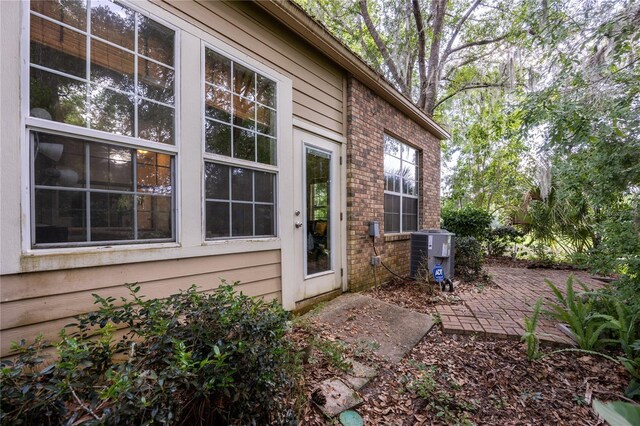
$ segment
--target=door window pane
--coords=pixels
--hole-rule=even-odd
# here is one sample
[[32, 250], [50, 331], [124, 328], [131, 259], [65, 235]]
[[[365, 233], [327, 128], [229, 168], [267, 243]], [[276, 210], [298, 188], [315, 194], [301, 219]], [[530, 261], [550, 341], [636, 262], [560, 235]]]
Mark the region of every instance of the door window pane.
[[306, 275], [310, 275], [331, 270], [332, 266], [331, 241], [331, 192], [330, 188], [331, 176], [331, 153], [307, 147], [305, 153], [306, 211], [306, 225], [307, 234], [305, 239], [307, 256], [306, 269]]

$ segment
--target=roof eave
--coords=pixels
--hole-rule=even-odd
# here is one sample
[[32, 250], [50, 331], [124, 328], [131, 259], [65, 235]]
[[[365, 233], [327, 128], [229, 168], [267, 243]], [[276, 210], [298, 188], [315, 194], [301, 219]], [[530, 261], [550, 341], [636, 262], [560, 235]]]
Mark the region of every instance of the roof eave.
[[301, 37], [351, 74], [362, 83], [373, 90], [380, 96], [435, 136], [441, 140], [450, 138], [450, 133], [398, 91], [388, 82], [371, 68], [360, 58], [329, 33], [326, 29], [289, 0], [280, 0], [262, 1], [256, 0], [255, 3], [292, 31]]

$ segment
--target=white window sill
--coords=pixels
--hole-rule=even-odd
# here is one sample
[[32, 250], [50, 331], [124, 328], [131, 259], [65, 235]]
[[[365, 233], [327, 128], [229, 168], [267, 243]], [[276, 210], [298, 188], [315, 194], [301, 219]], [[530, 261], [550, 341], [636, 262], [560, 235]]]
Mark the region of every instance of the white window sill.
[[114, 246], [52, 248], [42, 249], [31, 249], [23, 252], [20, 258], [19, 264], [12, 268], [7, 265], [7, 270], [3, 269], [2, 274], [33, 272], [90, 267], [119, 264], [126, 264], [186, 258], [195, 257], [201, 257], [271, 250], [280, 250], [282, 241], [278, 238], [255, 239], [241, 239], [210, 241], [203, 242], [197, 245], [185, 246], [175, 242], [167, 243]]

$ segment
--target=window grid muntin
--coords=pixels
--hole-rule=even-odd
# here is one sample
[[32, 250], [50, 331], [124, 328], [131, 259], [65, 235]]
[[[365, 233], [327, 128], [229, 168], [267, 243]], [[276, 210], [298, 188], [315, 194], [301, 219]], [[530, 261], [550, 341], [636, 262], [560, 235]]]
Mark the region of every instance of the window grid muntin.
[[[151, 192], [138, 191], [137, 172], [138, 164], [137, 153], [142, 148], [110, 141], [107, 143], [76, 135], [57, 132], [50, 132], [46, 130], [28, 129], [30, 145], [30, 178], [31, 232], [31, 248], [85, 247], [100, 245], [118, 245], [151, 243], [174, 242], [176, 238], [176, 209], [175, 180], [176, 157], [175, 153], [152, 150], [147, 151], [170, 156], [169, 170], [170, 174], [170, 194], [166, 194]], [[36, 200], [35, 191], [39, 189], [81, 193], [85, 194], [85, 208], [84, 217], [86, 229], [86, 241], [59, 242], [53, 243], [36, 243], [36, 214], [35, 210]], [[83, 143], [84, 169], [84, 177], [85, 183], [83, 187], [70, 187], [35, 184], [35, 171], [36, 142], [35, 133], [43, 133], [70, 138]], [[132, 230], [134, 239], [106, 240], [91, 240], [92, 223], [91, 218], [91, 193], [130, 195], [133, 199], [132, 207], [133, 225]], [[91, 145], [100, 145], [126, 148], [135, 151], [131, 161], [132, 173], [132, 191], [91, 188]], [[143, 196], [170, 197], [171, 201], [170, 211], [171, 217], [171, 238], [136, 238], [139, 234], [138, 213], [138, 198]]]
[[[205, 160], [205, 170], [207, 164], [228, 167], [228, 198], [215, 198], [207, 197], [207, 188], [206, 175], [204, 176], [205, 196], [205, 221], [206, 219], [206, 206], [208, 202], [224, 203], [228, 205], [229, 222], [228, 227], [228, 235], [217, 237], [206, 237], [206, 229], [205, 232], [205, 239], [211, 241], [226, 239], [233, 239], [273, 237], [277, 235], [276, 218], [276, 208], [277, 204], [276, 191], [276, 182], [277, 174], [273, 171], [253, 169], [248, 167], [221, 163]], [[253, 218], [252, 225], [252, 235], [233, 235], [233, 204], [238, 204], [251, 205]], [[234, 199], [233, 186], [233, 168], [240, 168], [252, 172], [251, 181], [252, 189], [251, 200], [240, 200]], [[271, 225], [273, 230], [273, 234], [264, 234], [256, 235], [256, 206], [260, 205], [268, 206], [272, 207], [273, 216]], [[273, 202], [256, 201], [256, 172], [270, 175], [273, 194]]]
[[[206, 173], [203, 177], [204, 205], [204, 218], [203, 222], [204, 240], [209, 241], [215, 241], [233, 239], [262, 238], [270, 238], [278, 235], [277, 200], [278, 188], [278, 109], [277, 82], [272, 79], [244, 64], [237, 64], [254, 73], [253, 83], [254, 99], [235, 92], [234, 88], [236, 60], [219, 51], [203, 43], [202, 54], [202, 84], [201, 88], [203, 124], [202, 132], [203, 142], [203, 157], [206, 170], [207, 163], [219, 166], [228, 166], [230, 175], [233, 168], [241, 168], [252, 172], [252, 201], [240, 200], [233, 200], [231, 174], [229, 178], [229, 199], [207, 198]], [[207, 237], [208, 230], [207, 225], [209, 219], [207, 213], [207, 202], [228, 203], [229, 222], [228, 227], [228, 236], [212, 237]], [[218, 123], [229, 127], [230, 133], [229, 148], [230, 156], [209, 151], [206, 135], [207, 122]], [[209, 83], [207, 73], [207, 55], [208, 51], [229, 61], [229, 89], [218, 84]], [[209, 117], [207, 113], [207, 87], [226, 94], [230, 97], [229, 121], [225, 121], [215, 118]], [[253, 222], [252, 227], [253, 235], [233, 236], [233, 204], [252, 205]], [[235, 145], [234, 129], [249, 131], [254, 133], [253, 139], [255, 152], [253, 161], [238, 157], [234, 157]], [[253, 119], [254, 125], [253, 129], [235, 124], [234, 119], [235, 108], [234, 95], [253, 103], [254, 107]], [[273, 196], [273, 203], [255, 201], [256, 181], [256, 172], [270, 174]], [[256, 235], [256, 206], [270, 206], [272, 210], [272, 234], [264, 235]], [[274, 164], [258, 162], [258, 136], [266, 137], [275, 144]], [[257, 100], [257, 93], [259, 77], [273, 82], [274, 86], [274, 108]], [[266, 108], [276, 115], [272, 124], [273, 136], [258, 130], [258, 106]]]
[[[80, 127], [101, 131], [92, 127], [90, 113], [92, 104], [91, 100], [92, 86], [114, 91], [121, 94], [133, 96], [134, 117], [133, 128], [133, 135], [122, 135], [174, 146], [177, 142], [177, 131], [176, 90], [177, 86], [176, 82], [177, 30], [156, 19], [152, 18], [125, 4], [119, 4], [134, 13], [134, 51], [91, 33], [91, 0], [87, 0], [86, 9], [86, 27], [85, 31], [30, 9], [29, 14], [61, 26], [86, 37], [85, 68], [85, 79], [50, 68], [31, 63], [31, 53], [29, 53], [29, 69], [34, 68], [84, 83], [86, 92], [85, 97], [84, 113], [85, 125]], [[126, 52], [134, 56], [134, 92], [123, 91], [106, 85], [91, 82], [91, 50], [92, 40], [96, 40]], [[174, 33], [173, 41], [174, 47], [173, 66], [151, 58], [138, 52], [139, 18], [142, 14], [148, 19], [169, 29]], [[138, 62], [140, 58], [151, 61], [157, 64], [168, 68], [174, 72], [173, 86], [174, 98], [173, 105], [151, 99], [138, 94], [139, 90]], [[155, 141], [151, 139], [143, 139], [138, 136], [139, 130], [139, 100], [153, 103], [173, 109], [172, 130], [172, 142]], [[54, 121], [65, 125], [78, 126], [64, 121]], [[107, 132], [114, 134], [122, 133]], [[31, 37], [28, 43], [31, 44]]]
[[[399, 230], [388, 231], [385, 223], [385, 232], [394, 233], [399, 233], [415, 231], [419, 226], [419, 212], [420, 208], [419, 197], [420, 190], [419, 181], [419, 151], [416, 149], [396, 139], [386, 134], [384, 136], [384, 150], [383, 155], [385, 163], [388, 156], [400, 162], [399, 174], [390, 176], [400, 177], [400, 183], [398, 191], [387, 190], [387, 176], [386, 169], [383, 174], [385, 179], [384, 184], [384, 194], [387, 195], [399, 197]], [[403, 198], [409, 198], [417, 200], [415, 213], [416, 221], [416, 229], [405, 229], [405, 224], [403, 219], [404, 213], [405, 215]], [[403, 167], [405, 163], [415, 168], [415, 179], [411, 179], [415, 184], [416, 195], [404, 193], [404, 183], [405, 179], [402, 175]], [[397, 156], [387, 152], [386, 146], [388, 142], [394, 143], [398, 145], [400, 149]], [[415, 163], [405, 159], [403, 154], [405, 149], [411, 149], [415, 154]]]
[[[231, 132], [230, 141], [230, 158], [247, 161], [251, 161], [234, 156], [235, 148], [235, 140], [233, 128], [253, 132], [254, 134], [254, 158], [253, 162], [257, 164], [263, 164], [272, 165], [269, 163], [260, 163], [258, 160], [258, 136], [266, 137], [271, 141], [275, 143], [275, 164], [272, 166], [277, 166], [278, 139], [277, 124], [277, 106], [278, 99], [276, 90], [273, 95], [275, 99], [273, 107], [257, 101], [258, 81], [259, 77], [275, 83], [275, 81], [255, 70], [245, 65], [239, 63], [235, 60], [218, 51], [206, 45], [203, 50], [203, 86], [205, 127], [206, 130], [206, 120], [228, 126]], [[210, 51], [230, 62], [229, 75], [229, 82], [230, 90], [220, 85], [208, 82], [206, 72], [207, 51]], [[229, 121], [227, 122], [207, 116], [207, 110], [206, 100], [207, 86], [230, 95], [230, 102]], [[235, 112], [235, 105], [234, 98], [235, 96], [253, 103], [254, 107], [253, 119], [254, 125], [254, 129], [235, 124], [234, 120]], [[235, 68], [236, 64], [254, 73], [253, 86], [254, 100], [235, 91]], [[276, 118], [272, 126], [273, 135], [267, 134], [258, 130], [258, 106], [266, 108], [273, 113], [275, 113]], [[224, 155], [208, 151], [208, 147], [205, 139], [205, 153], [216, 155]]]

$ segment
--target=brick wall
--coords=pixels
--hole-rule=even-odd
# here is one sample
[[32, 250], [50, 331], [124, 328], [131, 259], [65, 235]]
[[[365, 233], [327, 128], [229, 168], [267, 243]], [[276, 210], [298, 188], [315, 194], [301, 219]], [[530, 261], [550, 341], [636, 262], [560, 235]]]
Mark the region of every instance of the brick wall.
[[409, 274], [409, 257], [410, 245], [409, 234], [384, 234], [384, 162], [383, 158], [384, 134], [388, 134], [420, 151], [419, 229], [430, 228], [439, 228], [440, 206], [440, 141], [351, 76], [348, 83], [347, 184], [347, 243], [348, 283], [351, 291], [357, 291], [373, 286], [376, 280], [383, 282], [390, 280], [391, 275], [382, 265], [374, 267], [369, 264], [374, 252], [368, 232], [369, 221], [380, 221], [381, 237], [376, 239], [376, 249], [382, 260], [391, 270], [402, 275]]

